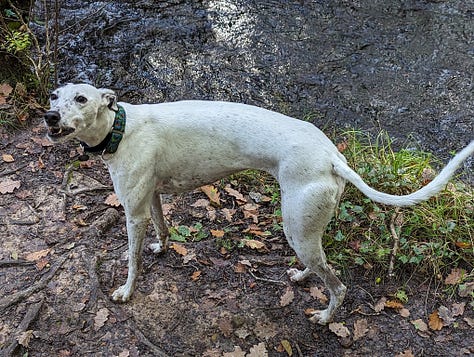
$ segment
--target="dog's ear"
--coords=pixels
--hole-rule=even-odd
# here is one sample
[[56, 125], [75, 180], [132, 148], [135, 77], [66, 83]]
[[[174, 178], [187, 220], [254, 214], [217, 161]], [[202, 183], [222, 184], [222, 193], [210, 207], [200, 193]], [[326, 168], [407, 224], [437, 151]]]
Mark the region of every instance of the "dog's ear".
[[117, 103], [117, 96], [113, 90], [102, 88], [98, 90], [100, 92], [102, 96], [102, 100], [103, 104], [109, 108], [111, 110], [116, 111], [118, 110]]

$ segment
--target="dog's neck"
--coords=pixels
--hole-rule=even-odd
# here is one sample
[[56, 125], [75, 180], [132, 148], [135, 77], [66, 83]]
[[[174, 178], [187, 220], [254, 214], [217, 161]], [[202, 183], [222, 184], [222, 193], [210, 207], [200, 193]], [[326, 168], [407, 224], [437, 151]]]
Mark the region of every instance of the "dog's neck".
[[118, 109], [115, 111], [114, 109], [115, 114], [113, 120], [113, 125], [109, 125], [110, 121], [107, 119], [108, 131], [105, 137], [100, 142], [95, 145], [89, 146], [85, 141], [81, 141], [81, 145], [84, 147], [84, 151], [90, 153], [95, 153], [100, 154], [107, 153], [112, 154], [116, 152], [125, 130], [126, 116], [125, 110], [121, 105], [117, 105]]

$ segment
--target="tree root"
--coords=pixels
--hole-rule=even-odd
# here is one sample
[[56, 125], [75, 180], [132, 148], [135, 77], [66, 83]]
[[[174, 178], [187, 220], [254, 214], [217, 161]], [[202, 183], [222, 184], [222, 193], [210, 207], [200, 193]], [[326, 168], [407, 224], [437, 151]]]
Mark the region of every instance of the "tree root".
[[19, 325], [15, 334], [11, 338], [10, 336], [10, 341], [6, 343], [6, 347], [2, 350], [0, 354], [7, 357], [12, 356], [19, 345], [19, 341], [18, 339], [19, 335], [27, 331], [31, 323], [36, 319], [43, 304], [44, 300], [45, 299], [41, 299], [40, 301], [34, 304], [30, 305], [27, 312]]
[[59, 261], [51, 268], [49, 272], [40, 279], [40, 281], [24, 290], [15, 293], [1, 299], [0, 300], [0, 311], [28, 297], [34, 293], [44, 288], [54, 276], [58, 270], [64, 263], [68, 257], [68, 255], [61, 257]]

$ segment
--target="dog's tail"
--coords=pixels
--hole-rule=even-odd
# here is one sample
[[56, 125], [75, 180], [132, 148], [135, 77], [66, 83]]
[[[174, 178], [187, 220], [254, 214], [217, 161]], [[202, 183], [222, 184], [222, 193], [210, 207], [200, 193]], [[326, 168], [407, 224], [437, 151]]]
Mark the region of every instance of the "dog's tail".
[[338, 159], [333, 162], [333, 167], [336, 174], [355, 185], [361, 192], [374, 201], [379, 203], [396, 206], [407, 206], [414, 205], [420, 202], [428, 199], [440, 191], [445, 187], [449, 180], [456, 170], [468, 157], [474, 153], [474, 139], [471, 143], [451, 159], [451, 160], [433, 181], [416, 192], [407, 195], [397, 196], [380, 192], [368, 186], [357, 173], [350, 168], [344, 161]]

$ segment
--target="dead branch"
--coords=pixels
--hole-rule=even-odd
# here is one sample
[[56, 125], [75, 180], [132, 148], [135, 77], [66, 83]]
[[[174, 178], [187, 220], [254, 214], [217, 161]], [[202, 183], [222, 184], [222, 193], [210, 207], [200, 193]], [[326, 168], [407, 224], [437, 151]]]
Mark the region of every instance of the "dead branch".
[[40, 279], [40, 281], [24, 290], [15, 293], [1, 299], [0, 300], [0, 311], [3, 310], [11, 305], [16, 303], [26, 298], [36, 292], [44, 288], [53, 277], [61, 266], [62, 266], [68, 257], [67, 255], [63, 257], [51, 268], [49, 272]]
[[253, 278], [257, 280], [274, 284], [283, 285], [287, 285], [286, 283], [282, 281], [269, 279], [263, 278], [256, 276], [250, 269], [249, 272], [252, 276]]
[[104, 214], [94, 221], [91, 226], [87, 234], [94, 237], [99, 237], [107, 231], [118, 221], [120, 217], [120, 213], [116, 209], [112, 208], [108, 208], [104, 213]]
[[393, 272], [396, 256], [398, 252], [399, 242], [399, 235], [396, 230], [397, 226], [399, 229], [401, 226], [401, 222], [398, 222], [398, 221], [400, 217], [400, 209], [401, 208], [397, 207], [392, 215], [390, 223], [390, 231], [392, 236], [394, 240], [393, 246], [390, 259], [388, 271], [388, 276], [393, 278], [394, 274]]
[[0, 260], [0, 268], [7, 267], [18, 266], [22, 266], [35, 265], [35, 262], [32, 262], [20, 259], [15, 260], [13, 259], [2, 259], [4, 260]]
[[3, 176], [7, 176], [11, 174], [14, 174], [21, 170], [29, 165], [29, 163], [25, 163], [27, 164], [20, 165], [19, 167], [9, 170], [5, 170], [1, 172], [0, 173], [0, 177]]
[[0, 354], [3, 356], [12, 356], [15, 351], [19, 345], [18, 338], [19, 335], [27, 331], [32, 322], [36, 319], [43, 304], [44, 300], [45, 299], [41, 299], [40, 301], [34, 304], [30, 305], [27, 312], [19, 325], [15, 334], [10, 337], [10, 342], [6, 343], [6, 347], [2, 350]]

